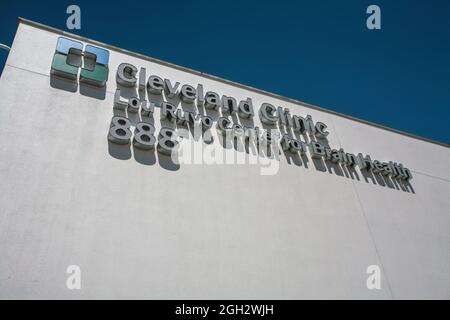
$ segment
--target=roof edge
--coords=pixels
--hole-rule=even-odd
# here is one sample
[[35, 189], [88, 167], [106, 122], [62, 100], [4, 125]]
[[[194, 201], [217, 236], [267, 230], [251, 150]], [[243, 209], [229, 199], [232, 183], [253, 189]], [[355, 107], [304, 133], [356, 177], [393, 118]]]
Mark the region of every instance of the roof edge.
[[439, 145], [450, 149], [450, 144], [438, 141], [410, 133], [400, 130], [384, 126], [367, 120], [361, 119], [325, 108], [301, 101], [273, 93], [236, 82], [224, 79], [220, 77], [212, 75], [181, 66], [155, 58], [123, 49], [82, 36], [77, 35], [27, 19], [22, 17], [18, 17], [18, 23], [22, 23], [55, 33], [68, 36], [75, 39], [85, 42], [89, 42], [118, 52], [156, 63], [182, 71], [190, 73], [234, 86], [257, 93], [265, 95], [291, 103], [300, 105], [319, 111], [327, 113], [361, 123], [419, 140]]

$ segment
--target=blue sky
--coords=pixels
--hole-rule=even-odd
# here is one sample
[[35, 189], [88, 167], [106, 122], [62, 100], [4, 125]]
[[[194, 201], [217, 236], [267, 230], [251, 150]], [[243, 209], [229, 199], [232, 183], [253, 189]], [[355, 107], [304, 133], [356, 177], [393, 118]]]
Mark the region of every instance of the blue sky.
[[[418, 1], [365, 1], [361, 0], [331, 1], [261, 1], [161, 1], [147, 0], [138, 4], [133, 1], [20, 1], [0, 0], [0, 42], [11, 45], [19, 16], [68, 31], [66, 27], [66, 7], [71, 4], [79, 4], [82, 14], [81, 29], [71, 32], [120, 47], [282, 95], [297, 99], [343, 113], [446, 143], [450, 143], [450, 132], [447, 123], [450, 119], [450, 0]], [[373, 31], [366, 29], [366, 8], [371, 4], [377, 4], [381, 9], [382, 29]], [[7, 53], [0, 51], [0, 69], [4, 65]]]

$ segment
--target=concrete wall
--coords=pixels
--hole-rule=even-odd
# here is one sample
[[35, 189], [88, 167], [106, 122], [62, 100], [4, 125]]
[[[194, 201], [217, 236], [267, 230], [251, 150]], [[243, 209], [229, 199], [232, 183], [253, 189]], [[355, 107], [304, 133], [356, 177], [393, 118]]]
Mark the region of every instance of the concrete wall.
[[[97, 99], [80, 92], [70, 92], [52, 87], [49, 74], [52, 57], [59, 34], [20, 23], [0, 84], [0, 298], [74, 298], [227, 299], [366, 298], [371, 299], [450, 298], [450, 153], [448, 148], [286, 101], [111, 50], [109, 79], [104, 100]], [[318, 170], [312, 161], [289, 164], [282, 154], [277, 175], [262, 176], [257, 165], [182, 165], [178, 168], [168, 167], [158, 153], [154, 152], [154, 163], [142, 161], [132, 148], [128, 159], [117, 159], [107, 138], [116, 86], [115, 71], [122, 61], [147, 68], [147, 76], [153, 74], [195, 86], [200, 83], [208, 90], [242, 99], [252, 97], [256, 109], [265, 102], [290, 108], [293, 114], [312, 115], [313, 119], [328, 124], [330, 146], [352, 152], [368, 153], [375, 159], [399, 161], [412, 170], [413, 178], [407, 188], [368, 177], [358, 170], [353, 178], [333, 169]], [[80, 265], [82, 273], [82, 290], [67, 290], [67, 265]], [[366, 267], [378, 264], [381, 268], [381, 290], [367, 290]], [[154, 124], [159, 130], [160, 122], [157, 110]]]

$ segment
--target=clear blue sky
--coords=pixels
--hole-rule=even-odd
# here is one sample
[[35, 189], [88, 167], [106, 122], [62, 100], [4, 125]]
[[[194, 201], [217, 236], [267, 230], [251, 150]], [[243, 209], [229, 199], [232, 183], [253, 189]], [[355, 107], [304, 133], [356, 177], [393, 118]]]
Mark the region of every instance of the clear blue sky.
[[[450, 144], [450, 132], [448, 124], [450, 117], [450, 0], [395, 1], [331, 0], [299, 1], [244, 1], [194, 1], [161, 0], [133, 1], [40, 1], [0, 0], [0, 42], [11, 45], [19, 16], [61, 29], [66, 30], [66, 9], [69, 4], [80, 5], [82, 13], [82, 28], [74, 33], [127, 49], [255, 87], [307, 102], [384, 125]], [[366, 28], [366, 9], [371, 3], [381, 6], [382, 30], [371, 31]], [[0, 51], [0, 69], [4, 64], [7, 55]]]

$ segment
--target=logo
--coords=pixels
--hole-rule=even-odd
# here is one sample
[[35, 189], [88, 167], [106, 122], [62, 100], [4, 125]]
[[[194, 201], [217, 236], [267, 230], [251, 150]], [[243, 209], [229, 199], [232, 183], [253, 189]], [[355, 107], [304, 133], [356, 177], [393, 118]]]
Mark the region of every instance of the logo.
[[83, 51], [83, 43], [69, 39], [59, 36], [51, 67], [51, 74], [57, 76], [70, 80], [75, 81], [78, 79], [78, 72], [80, 68], [79, 81], [88, 84], [99, 87], [104, 87], [108, 78], [109, 51], [101, 48], [90, 45], [86, 45]]

